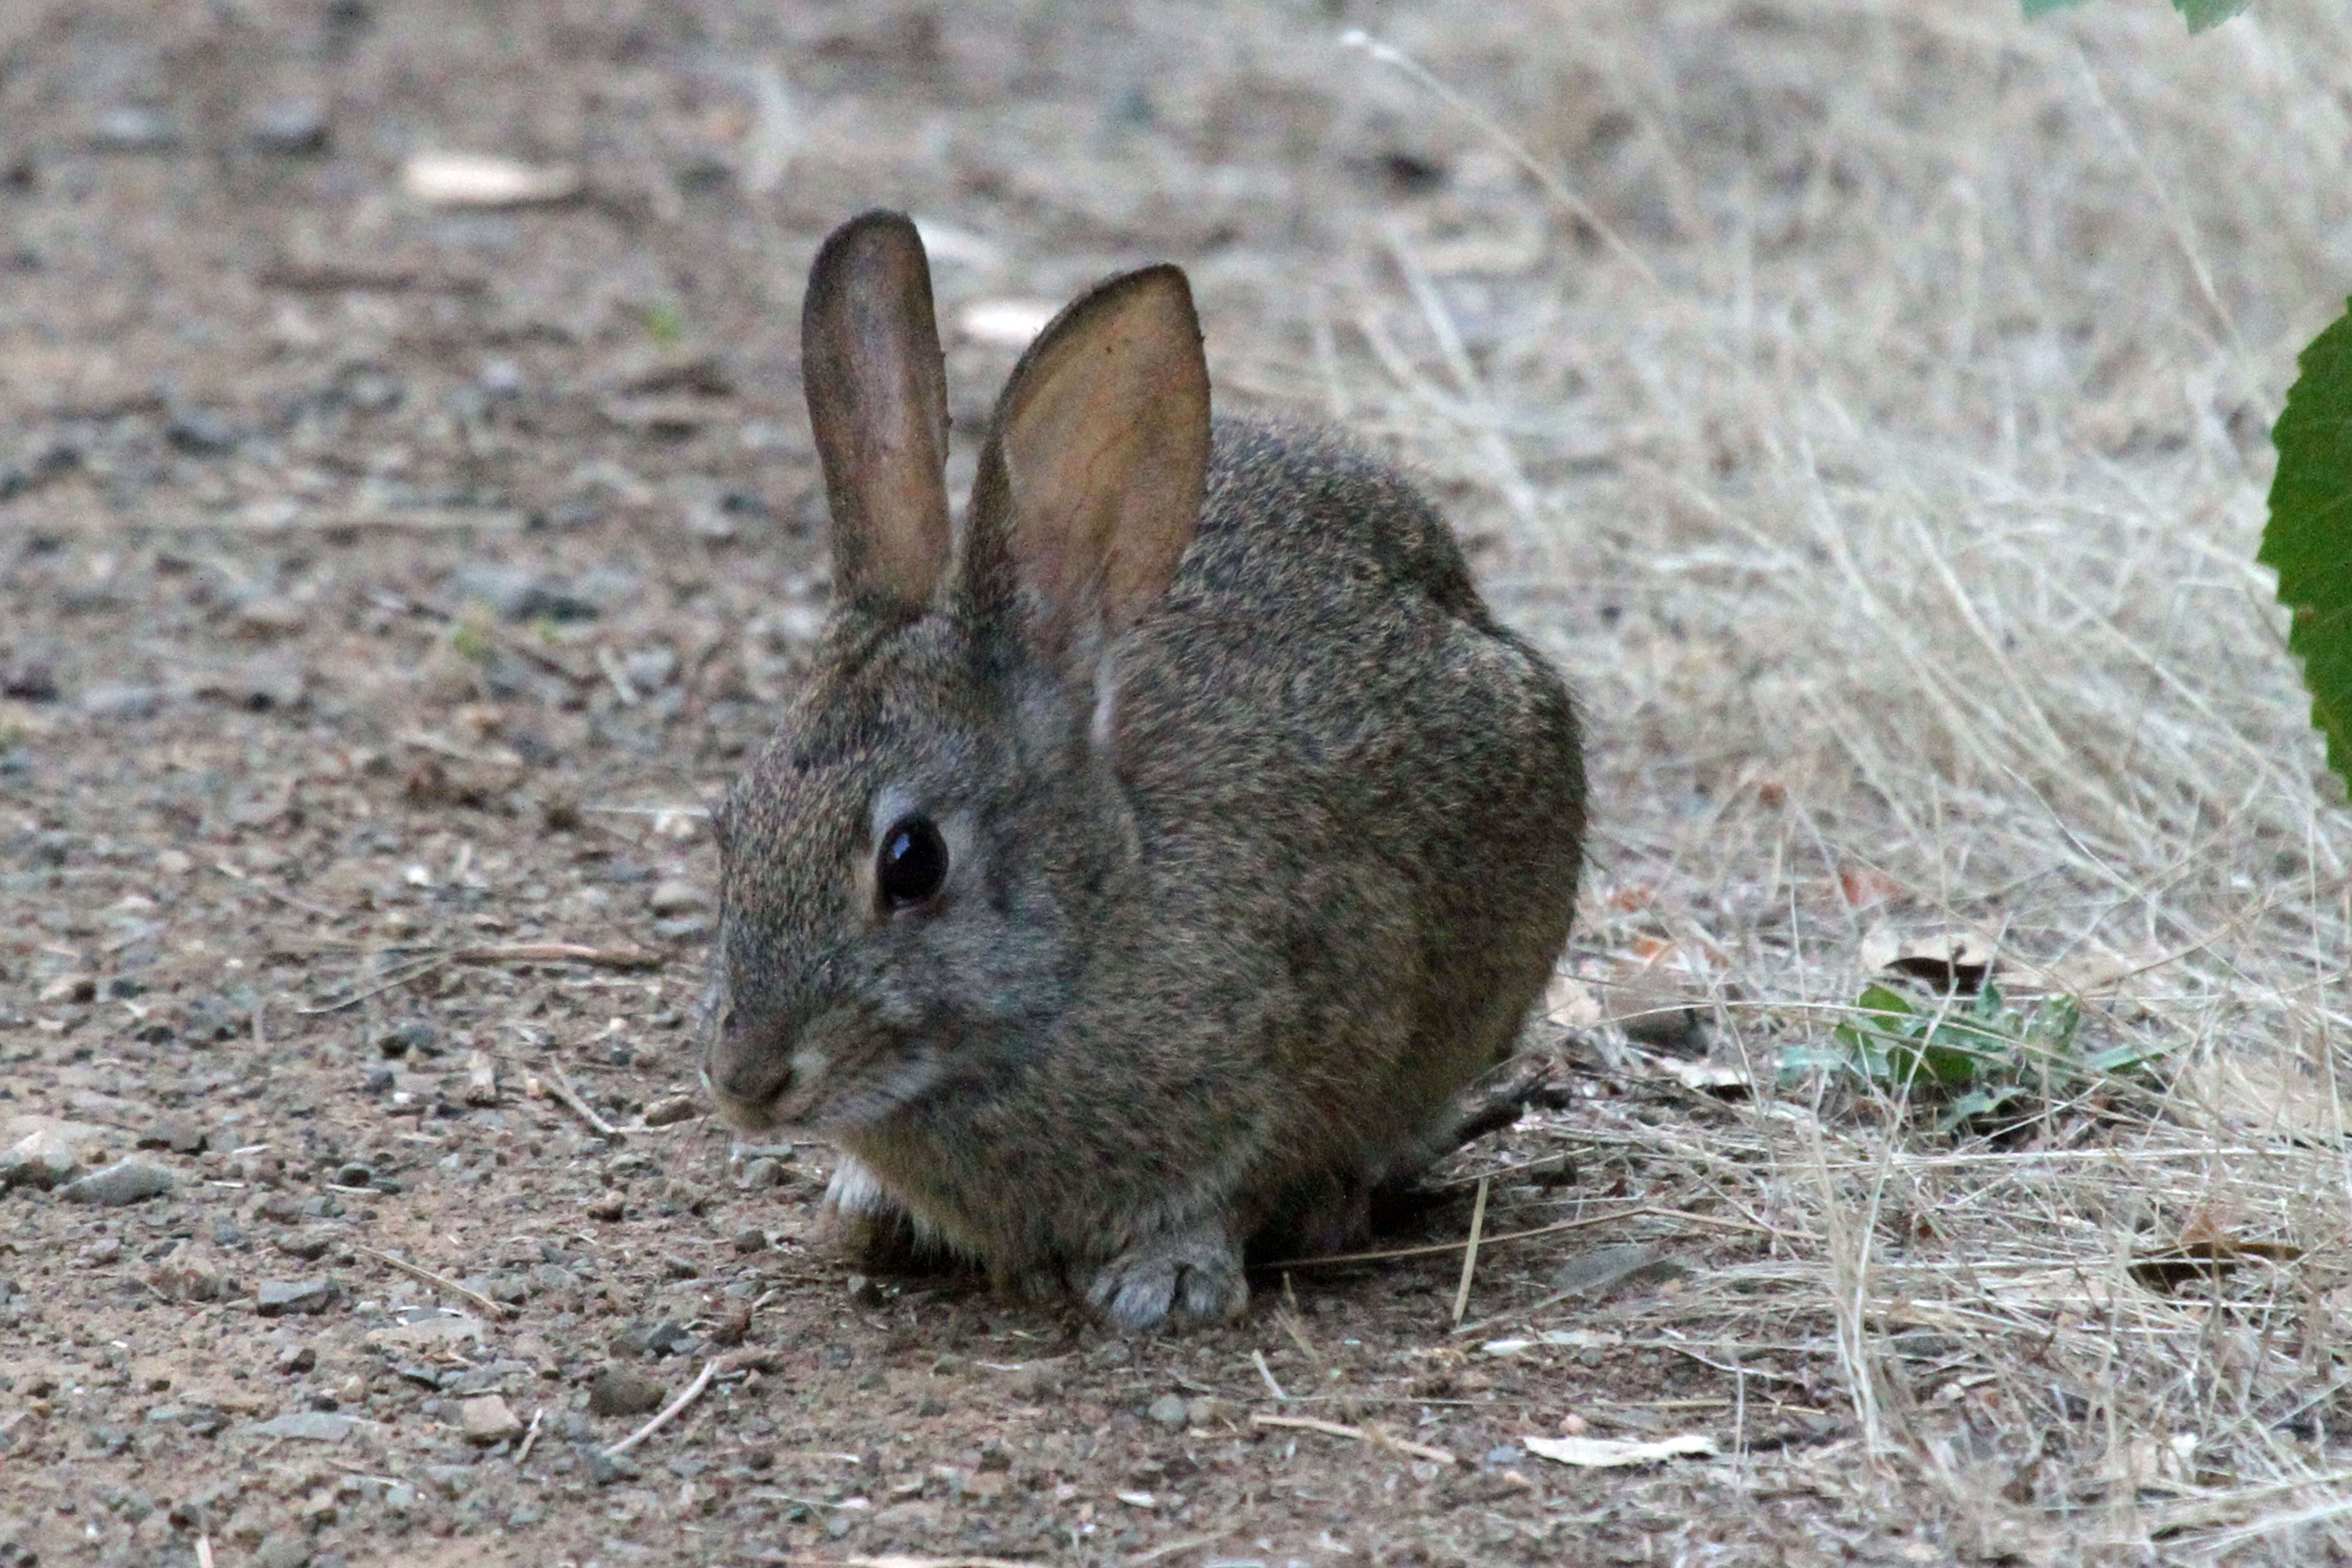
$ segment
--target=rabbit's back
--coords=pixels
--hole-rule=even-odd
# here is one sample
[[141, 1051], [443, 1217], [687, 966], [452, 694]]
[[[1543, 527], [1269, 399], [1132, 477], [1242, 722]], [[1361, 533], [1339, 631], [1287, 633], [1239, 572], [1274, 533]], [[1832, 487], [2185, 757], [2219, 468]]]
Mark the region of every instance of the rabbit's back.
[[1228, 933], [1223, 958], [1288, 994], [1291, 1024], [1276, 1034], [1282, 1068], [1305, 1085], [1292, 1143], [1306, 1164], [1352, 1143], [1373, 1163], [1406, 1168], [1457, 1090], [1506, 1053], [1565, 942], [1580, 865], [1585, 799], [1577, 721], [1566, 687], [1535, 651], [1489, 616], [1445, 521], [1400, 474], [1321, 432], [1220, 419], [1200, 529], [1165, 598], [1120, 658], [1120, 753], [1155, 887], [1156, 920]]

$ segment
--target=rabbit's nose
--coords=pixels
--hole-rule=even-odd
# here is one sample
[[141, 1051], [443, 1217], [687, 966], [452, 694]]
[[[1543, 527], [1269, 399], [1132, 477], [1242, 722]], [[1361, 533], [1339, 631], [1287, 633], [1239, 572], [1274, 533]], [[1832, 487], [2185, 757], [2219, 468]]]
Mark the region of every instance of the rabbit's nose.
[[744, 1030], [730, 1019], [714, 1031], [705, 1052], [701, 1076], [723, 1118], [740, 1131], [761, 1131], [777, 1125], [775, 1103], [791, 1085], [793, 1076], [791, 1054], [771, 1031]]

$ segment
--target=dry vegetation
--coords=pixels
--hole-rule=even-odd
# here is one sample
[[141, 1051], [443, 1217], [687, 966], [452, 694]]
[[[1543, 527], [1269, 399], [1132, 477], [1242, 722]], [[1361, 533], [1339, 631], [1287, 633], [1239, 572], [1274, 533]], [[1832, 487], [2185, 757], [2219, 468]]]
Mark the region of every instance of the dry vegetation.
[[[1596, 719], [1604, 835], [1579, 972], [1604, 983], [1655, 946], [1716, 1004], [1722, 1044], [1760, 1075], [1858, 993], [1869, 926], [1996, 932], [2012, 982], [2094, 996], [2093, 1030], [2168, 1051], [2168, 1095], [2067, 1114], [2015, 1147], [1899, 1137], [1783, 1100], [1729, 1133], [1652, 1136], [1776, 1235], [1771, 1256], [1660, 1309], [1673, 1327], [1727, 1342], [1782, 1336], [1833, 1344], [1870, 1451], [1904, 1460], [1979, 1519], [2064, 1518], [2074, 1540], [2238, 1560], [2315, 1561], [2352, 1551], [2341, 1429], [2347, 1170], [2340, 1110], [2347, 834], [2254, 552], [2270, 458], [2264, 434], [2299, 347], [2332, 314], [2352, 275], [2352, 195], [2336, 176], [2352, 128], [2352, 25], [2339, 7], [2283, 5], [2194, 44], [2163, 6], [2099, 6], [2027, 30], [1994, 8], [1685, 5], [1654, 17], [1584, 7], [1541, 70], [1395, 31], [1567, 186], [1457, 215], [1471, 232], [1544, 222], [1543, 259], [1519, 274], [1417, 284], [1454, 235], [1376, 228], [1333, 317], [1386, 375], [1339, 370], [1331, 399], [1485, 497], [1496, 595], [1576, 670]], [[2135, 1283], [2127, 1260], [2187, 1240], [2286, 1242], [2302, 1259], [2167, 1296]], [[1890, 1373], [1888, 1342], [1910, 1327], [1943, 1332], [1966, 1374]]]
[[[467, 1449], [357, 1342], [406, 1288], [349, 1240], [351, 1311], [319, 1331], [316, 1383], [393, 1433], [352, 1474], [462, 1458], [483, 1477], [389, 1517], [271, 1445], [223, 1512], [57, 1511], [84, 1486], [193, 1489], [214, 1448], [77, 1437], [81, 1384], [188, 1335], [289, 1409], [310, 1394], [277, 1330], [218, 1304], [168, 1316], [110, 1274], [104, 1219], [24, 1194], [0, 1198], [0, 1266], [19, 1302], [0, 1412], [1, 1542], [148, 1562], [215, 1530], [224, 1563], [278, 1538], [342, 1559], [482, 1560], [437, 1534], [530, 1531], [534, 1559], [825, 1560], [896, 1549], [1094, 1562], [1601, 1561], [2301, 1563], [2352, 1559], [2352, 1179], [2340, 1094], [2352, 842], [2254, 553], [2275, 414], [2299, 348], [2352, 292], [2352, 14], [2337, 0], [2280, 0], [2195, 41], [2158, 0], [2105, 0], [2028, 26], [2010, 0], [1571, 0], [1485, 6], [739, 6], [712, 2], [646, 20], [618, 5], [384, 6], [345, 65], [318, 66], [311, 7], [29, 6], [14, 28], [0, 153], [25, 159], [22, 289], [0, 314], [1, 460], [70, 429], [98, 456], [0, 504], [0, 659], [42, 661], [58, 691], [0, 704], [1, 831], [63, 861], [0, 888], [0, 1083], [26, 1107], [247, 1102], [194, 1173], [298, 1185], [358, 1152], [407, 1186], [339, 1225], [452, 1276], [496, 1282], [514, 1226], [600, 1237], [503, 1332], [551, 1424], [536, 1460]], [[691, 821], [576, 808], [689, 803], [727, 778], [815, 620], [810, 478], [790, 326], [815, 237], [870, 201], [909, 205], [936, 236], [944, 321], [1165, 254], [1192, 268], [1223, 399], [1332, 416], [1414, 462], [1447, 498], [1495, 604], [1570, 670], [1589, 710], [1597, 825], [1590, 894], [1557, 1002], [1568, 1102], [1459, 1163], [1461, 1181], [1499, 1167], [1483, 1228], [1587, 1227], [1478, 1249], [1457, 1331], [1458, 1256], [1264, 1281], [1252, 1323], [1176, 1345], [1113, 1346], [954, 1288], [842, 1286], [805, 1226], [815, 1176], [747, 1194], [716, 1133], [677, 1134], [633, 1171], [512, 1072], [560, 1058], [615, 1120], [685, 1079], [684, 1052], [647, 1022], [693, 1005], [692, 921], [656, 939], [614, 865], [708, 879]], [[2154, 1086], [2079, 1082], [1998, 1139], [1945, 1135], [1836, 1083], [1776, 1080], [1784, 1050], [1827, 1041], [1894, 942], [1967, 931], [2014, 997], [2081, 996], [2085, 1041], [2162, 1053]], [[714, 1320], [731, 1279], [780, 1362], [643, 1445], [708, 1467], [591, 1486], [585, 1384], [615, 1323]], [[547, 212], [442, 222], [390, 195], [400, 154], [428, 141], [587, 160], [593, 199]], [[395, 1136], [366, 1079], [385, 1029], [415, 1012], [502, 1057], [507, 1098]], [[453, 966], [344, 1014], [312, 1015], [390, 943], [666, 942], [655, 980]], [[142, 963], [150, 1006], [220, 984], [221, 954], [244, 954], [278, 1032], [215, 1047], [136, 1045], [105, 986]], [[458, 607], [480, 561], [634, 581], [580, 625], [502, 626]], [[327, 81], [337, 149], [301, 181], [227, 156], [243, 99]], [[190, 145], [147, 174], [71, 150], [142, 48]], [[1643, 1472], [1570, 1472], [1503, 1447], [1562, 1426], [1624, 1436], [1705, 1431], [1721, 1455]], [[324, 384], [344, 411], [209, 457], [143, 389], [161, 374], [253, 429]], [[599, 410], [670, 351], [713, 357], [688, 430], [656, 439]], [[253, 1195], [223, 1184], [117, 1245], [267, 1276], [210, 1218]], [[959, 427], [974, 426], [1013, 348], [974, 329], [950, 343]], [[766, 494], [774, 525], [679, 539], [721, 481]], [[1551, 1272], [1638, 1241], [1669, 1266], [1580, 1292]], [[404, 269], [399, 288], [259, 282], [288, 259]], [[1251, 1424], [1257, 1414], [1382, 1422], [1423, 1450]], [[254, 644], [297, 658], [292, 702], [237, 686]], [[523, 533], [445, 513], [555, 511], [593, 491], [585, 521]], [[919, 1438], [889, 1493], [835, 1464]], [[142, 680], [164, 693], [146, 730], [93, 695]], [[625, 1220], [581, 1220], [576, 1205], [635, 1180]], [[275, 1141], [284, 1171], [222, 1159]], [[410, 385], [371, 410], [355, 376]]]

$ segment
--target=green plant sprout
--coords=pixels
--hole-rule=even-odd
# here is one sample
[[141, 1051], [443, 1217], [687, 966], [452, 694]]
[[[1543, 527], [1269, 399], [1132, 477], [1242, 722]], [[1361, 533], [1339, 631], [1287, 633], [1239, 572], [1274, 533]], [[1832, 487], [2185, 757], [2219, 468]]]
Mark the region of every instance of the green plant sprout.
[[2015, 1125], [2037, 1104], [2046, 1105], [2083, 1090], [2140, 1076], [2160, 1052], [2142, 1043], [2085, 1053], [2077, 1041], [2083, 1015], [2076, 998], [2063, 995], [2012, 1008], [1996, 985], [1987, 983], [1972, 999], [1951, 994], [1924, 1005], [1883, 984], [1867, 986], [1855, 1004], [1859, 1016], [1832, 1029], [1832, 1045], [1804, 1044], [1785, 1051], [1779, 1069], [1784, 1084], [1823, 1070], [1853, 1079], [1870, 1089], [1939, 1108], [1936, 1129], [1947, 1132], [1972, 1126]]

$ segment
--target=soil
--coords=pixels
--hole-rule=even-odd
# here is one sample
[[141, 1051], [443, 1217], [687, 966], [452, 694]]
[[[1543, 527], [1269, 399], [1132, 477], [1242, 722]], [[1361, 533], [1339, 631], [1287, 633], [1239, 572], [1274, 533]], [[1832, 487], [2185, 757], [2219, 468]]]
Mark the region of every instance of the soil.
[[[1226, 405], [1243, 407], [1314, 346], [1295, 314], [1337, 232], [1381, 205], [1442, 198], [1453, 147], [1336, 63], [1337, 6], [1254, 15], [1249, 46], [1197, 32], [1205, 16], [1054, 5], [247, 4], [71, 3], [16, 5], [0, 37], [0, 1142], [42, 1134], [64, 1153], [0, 1195], [0, 1563], [829, 1563], [888, 1555], [1095, 1563], [1935, 1562], [1959, 1551], [1950, 1524], [1862, 1459], [1835, 1363], [1768, 1344], [1687, 1343], [1616, 1315], [1771, 1243], [1648, 1168], [1640, 1129], [1664, 1121], [1698, 1138], [1727, 1113], [1704, 1094], [1622, 1079], [1553, 1027], [1553, 1105], [1456, 1159], [1441, 1199], [1394, 1238], [1419, 1256], [1260, 1274], [1245, 1322], [1169, 1337], [1110, 1338], [1076, 1315], [1001, 1303], [969, 1279], [864, 1279], [822, 1237], [823, 1147], [743, 1147], [701, 1114], [693, 1057], [714, 854], [700, 813], [761, 735], [824, 613], [821, 505], [797, 391], [797, 297], [816, 240], [864, 205], [902, 205], [931, 222], [960, 429], [976, 427], [1019, 344], [997, 321], [1119, 265], [1170, 256], [1194, 268]], [[484, 152], [581, 175], [566, 200], [439, 208], [403, 193], [405, 161], [434, 148]], [[1689, 1432], [1721, 1456], [1589, 1469], [1534, 1453], [1531, 1437], [1666, 1438]], [[1589, 1227], [1481, 1247], [1464, 1302], [1462, 1248], [1482, 1171], [1487, 1237], [1582, 1219]], [[715, 1364], [692, 1404], [624, 1454], [609, 1450]], [[140, 1199], [138, 1170], [79, 1190], [68, 1180], [122, 1160], [163, 1173]]]

